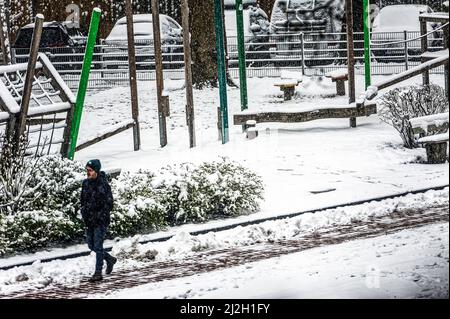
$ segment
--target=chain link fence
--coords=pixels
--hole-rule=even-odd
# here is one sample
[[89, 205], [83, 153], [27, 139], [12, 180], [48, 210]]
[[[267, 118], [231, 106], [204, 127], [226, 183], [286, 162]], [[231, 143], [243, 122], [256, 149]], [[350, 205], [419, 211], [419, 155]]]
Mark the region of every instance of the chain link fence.
[[[320, 76], [334, 70], [346, 68], [347, 60], [347, 41], [345, 33], [330, 33], [275, 35], [246, 38], [245, 43], [247, 77], [279, 77], [282, 70], [290, 70], [300, 72], [307, 76]], [[389, 75], [399, 73], [419, 64], [421, 51], [420, 46], [419, 32], [404, 32], [372, 33], [371, 63], [372, 75]], [[128, 53], [126, 45], [111, 45], [99, 44], [95, 48], [91, 71], [89, 89], [100, 89], [123, 85], [128, 85]], [[41, 48], [40, 52], [45, 52], [54, 65], [71, 89], [76, 90], [83, 62], [84, 47], [67, 47], [65, 48]], [[182, 45], [162, 45], [164, 74], [165, 79], [184, 79], [184, 58]], [[138, 80], [155, 80], [155, 63], [153, 45], [138, 43], [136, 47], [137, 75]], [[227, 45], [230, 76], [235, 78], [239, 76], [237, 38], [227, 38]], [[364, 74], [364, 46], [363, 33], [355, 33], [354, 38], [355, 70], [356, 74]], [[443, 33], [436, 32], [428, 36], [429, 50], [443, 50]], [[28, 58], [28, 49], [13, 49], [16, 63], [26, 62]], [[443, 73], [445, 69], [441, 67], [432, 71], [436, 73]]]

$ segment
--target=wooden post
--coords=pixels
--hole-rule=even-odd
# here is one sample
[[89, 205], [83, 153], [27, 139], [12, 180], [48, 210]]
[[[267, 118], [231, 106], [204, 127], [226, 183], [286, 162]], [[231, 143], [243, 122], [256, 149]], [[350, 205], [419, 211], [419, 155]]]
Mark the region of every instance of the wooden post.
[[191, 58], [190, 36], [189, 29], [189, 11], [188, 0], [182, 0], [182, 23], [183, 35], [184, 53], [185, 75], [186, 97], [187, 102], [186, 107], [186, 119], [188, 127], [189, 133], [189, 139], [190, 147], [192, 148], [196, 146], [195, 123], [195, 119], [193, 97], [192, 73]]
[[134, 150], [136, 151], [140, 149], [140, 143], [139, 115], [138, 100], [137, 86], [136, 63], [135, 51], [134, 36], [133, 18], [132, 7], [132, 0], [126, 0], [126, 6], [125, 6], [127, 25], [128, 50], [129, 70], [130, 83], [131, 95], [132, 115], [134, 122], [133, 132], [134, 144]]
[[447, 158], [447, 142], [443, 142], [445, 143], [433, 143], [427, 144], [425, 145], [427, 157], [427, 162], [430, 164], [441, 164], [446, 162]]
[[[355, 86], [355, 74], [354, 67], [355, 63], [354, 52], [354, 41], [353, 22], [354, 24], [353, 17], [353, 6], [352, 4], [353, 0], [346, 0], [346, 12], [347, 34], [347, 53], [348, 75], [349, 99], [349, 104], [353, 103], [356, 99]], [[350, 118], [350, 127], [356, 127], [356, 118]], [[344, 87], [344, 96], [345, 94], [345, 84], [343, 81]]]
[[156, 68], [157, 97], [160, 138], [160, 146], [164, 148], [167, 144], [167, 129], [165, 112], [164, 112], [162, 100], [162, 93], [164, 89], [163, 72], [161, 42], [160, 24], [159, 13], [158, 0], [151, 0], [153, 29], [154, 43], [155, 64]]
[[41, 13], [36, 16], [34, 28], [32, 38], [29, 57], [24, 85], [21, 102], [19, 118], [17, 122], [16, 122], [14, 142], [15, 146], [15, 150], [18, 150], [21, 136], [25, 133], [26, 123], [28, 113], [29, 105], [31, 98], [33, 82], [35, 74], [37, 60], [40, 41], [41, 39], [44, 17]]
[[[419, 18], [420, 22], [421, 45], [421, 52], [422, 54], [426, 52], [428, 48], [427, 36], [423, 36], [427, 33], [427, 22], [423, 18]], [[429, 76], [429, 72], [428, 70], [423, 73], [422, 78], [423, 76], [423, 85], [429, 85], [430, 81]], [[424, 62], [422, 58], [422, 63]]]

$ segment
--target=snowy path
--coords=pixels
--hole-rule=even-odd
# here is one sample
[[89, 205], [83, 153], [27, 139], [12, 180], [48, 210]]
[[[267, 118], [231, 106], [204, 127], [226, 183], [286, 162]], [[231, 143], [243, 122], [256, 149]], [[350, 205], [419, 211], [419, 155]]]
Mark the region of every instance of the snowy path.
[[267, 260], [308, 250], [313, 248], [339, 244], [359, 239], [376, 237], [391, 234], [399, 231], [437, 223], [448, 222], [449, 218], [448, 211], [448, 204], [431, 206], [426, 209], [399, 209], [387, 215], [381, 216], [373, 216], [367, 221], [355, 221], [350, 224], [320, 229], [311, 234], [295, 237], [295, 239], [278, 240], [271, 242], [263, 242], [252, 245], [216, 250], [211, 250], [195, 254], [182, 260], [147, 263], [145, 267], [130, 269], [121, 269], [106, 278], [102, 283], [93, 284], [83, 281], [78, 287], [66, 287], [59, 285], [50, 285], [44, 289], [30, 289], [0, 296], [4, 298], [83, 298], [103, 295], [151, 283], [155, 283], [239, 266], [263, 260]]

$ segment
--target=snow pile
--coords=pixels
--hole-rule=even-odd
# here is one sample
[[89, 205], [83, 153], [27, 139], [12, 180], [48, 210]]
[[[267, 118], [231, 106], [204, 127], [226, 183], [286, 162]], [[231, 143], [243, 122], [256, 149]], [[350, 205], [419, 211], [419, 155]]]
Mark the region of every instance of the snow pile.
[[448, 204], [449, 188], [441, 191], [430, 191], [422, 194], [410, 195], [399, 198], [385, 200], [381, 202], [371, 202], [361, 205], [327, 210], [316, 213], [307, 213], [297, 217], [274, 221], [270, 221], [244, 227], [237, 227], [233, 229], [216, 233], [211, 232], [204, 235], [193, 236], [185, 232], [180, 232], [169, 240], [161, 243], [138, 244], [139, 236], [123, 241], [113, 246], [113, 253], [121, 257], [138, 261], [148, 260], [147, 256], [151, 256], [150, 260], [163, 261], [169, 259], [181, 259], [192, 253], [206, 250], [233, 247], [293, 238], [313, 233], [318, 230], [340, 225], [345, 225], [360, 221], [370, 221], [371, 217], [387, 216], [397, 210], [406, 209], [424, 208], [436, 205]]

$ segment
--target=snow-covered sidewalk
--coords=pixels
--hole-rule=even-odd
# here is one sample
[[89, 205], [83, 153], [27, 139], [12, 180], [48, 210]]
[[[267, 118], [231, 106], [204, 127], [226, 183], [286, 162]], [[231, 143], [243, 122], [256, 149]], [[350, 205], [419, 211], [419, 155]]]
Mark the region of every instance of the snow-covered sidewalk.
[[403, 231], [394, 234], [349, 242], [333, 246], [327, 246], [218, 271], [150, 284], [107, 294], [94, 294], [90, 298], [177, 298], [228, 299], [331, 298], [449, 298], [449, 223], [442, 223]]
[[[342, 236], [338, 236], [340, 241], [366, 235], [371, 233], [371, 225], [378, 227], [377, 232], [384, 232], [385, 224], [397, 219], [403, 223], [402, 229], [432, 222], [438, 223], [444, 219], [448, 219], [448, 188], [442, 191], [435, 191], [356, 206], [326, 211], [314, 214], [307, 214], [296, 217], [244, 227], [239, 227], [226, 231], [195, 236], [182, 232], [170, 240], [165, 242], [139, 245], [140, 236], [115, 243], [113, 253], [120, 258], [115, 271], [117, 273], [127, 274], [134, 271], [137, 279], [143, 274], [140, 270], [152, 269], [152, 263], [172, 263], [183, 262], [183, 260], [196, 260], [195, 254], [215, 250], [227, 249], [233, 251], [239, 252], [239, 247], [243, 247], [292, 239], [298, 241], [309, 236], [315, 238], [316, 234], [331, 228], [331, 239], [333, 239], [334, 228], [343, 230]], [[76, 288], [85, 285], [82, 281], [90, 275], [94, 262], [94, 255], [68, 260], [60, 260], [42, 264], [38, 262], [30, 266], [20, 267], [5, 271], [0, 271], [0, 294], [19, 293], [29, 291], [34, 294], [37, 289], [50, 289], [63, 286]], [[439, 208], [437, 219], [426, 217], [430, 209], [433, 213], [434, 208]], [[396, 245], [403, 246], [403, 241], [396, 241]], [[358, 222], [364, 227], [357, 231]], [[121, 282], [127, 278], [115, 278]], [[114, 279], [110, 284], [115, 288]], [[352, 229], [357, 233], [351, 236]], [[330, 246], [330, 250], [335, 250], [334, 246]], [[70, 288], [64, 292], [70, 293]], [[337, 242], [333, 240], [327, 244]], [[413, 215], [408, 215], [410, 210]], [[418, 219], [418, 223], [413, 222]]]

